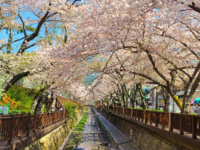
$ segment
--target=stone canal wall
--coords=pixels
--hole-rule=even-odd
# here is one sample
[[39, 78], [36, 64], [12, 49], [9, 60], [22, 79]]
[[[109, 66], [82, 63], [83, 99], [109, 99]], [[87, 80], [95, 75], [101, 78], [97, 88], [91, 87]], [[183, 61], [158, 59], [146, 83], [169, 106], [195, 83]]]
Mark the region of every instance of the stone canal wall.
[[100, 113], [109, 121], [123, 133], [141, 150], [188, 150], [192, 150], [199, 149], [197, 144], [199, 141], [183, 136], [163, 130], [160, 129], [152, 126], [149, 126], [145, 124], [132, 119], [108, 112], [104, 110], [100, 111]]
[[77, 110], [74, 117], [73, 118], [69, 118], [67, 122], [54, 130], [41, 138], [33, 142], [29, 145], [21, 149], [22, 150], [57, 150], [63, 142], [66, 137], [68, 134], [80, 119], [82, 115], [82, 111], [79, 111]]

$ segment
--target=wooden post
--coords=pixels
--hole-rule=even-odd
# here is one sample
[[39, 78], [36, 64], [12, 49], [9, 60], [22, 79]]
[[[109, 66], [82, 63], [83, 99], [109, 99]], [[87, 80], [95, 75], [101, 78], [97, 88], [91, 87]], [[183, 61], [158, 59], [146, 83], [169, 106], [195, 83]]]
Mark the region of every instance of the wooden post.
[[[6, 132], [10, 132], [10, 136], [8, 140], [8, 145], [11, 145], [13, 136], [13, 130], [9, 131]], [[15, 126], [14, 123], [14, 115], [11, 115], [12, 119], [12, 126], [11, 124], [9, 125], [8, 123], [9, 129], [11, 125], [13, 128]], [[10, 117], [10, 119], [11, 119], [11, 118]]]
[[131, 108], [131, 119], [133, 116], [132, 117], [133, 112], [133, 108]]
[[124, 115], [124, 106], [123, 108], [123, 117]]
[[117, 108], [117, 112], [115, 113], [119, 114], [119, 107], [115, 107]]
[[193, 139], [197, 139], [196, 133], [197, 125], [196, 118], [195, 120], [194, 116], [192, 116], [192, 137]]
[[155, 125], [157, 128], [158, 124], [158, 112], [155, 112]]
[[134, 110], [135, 120], [137, 119], [137, 115], [136, 114], [137, 110], [136, 109]]
[[152, 116], [151, 118], [152, 112], [151, 110], [150, 113], [150, 125], [152, 125], [152, 119], [151, 121]]
[[169, 126], [168, 124], [169, 128], [169, 132], [173, 132], [173, 129], [171, 123], [171, 113], [169, 111]]
[[162, 129], [165, 129], [164, 120], [164, 112], [162, 112]]
[[180, 114], [180, 134], [183, 135], [182, 126], [182, 114]]
[[144, 110], [144, 123], [146, 123], [146, 110]]
[[28, 116], [28, 122], [27, 127], [28, 125], [28, 130], [26, 134], [26, 137], [29, 137], [30, 127], [31, 123], [30, 125], [31, 119], [31, 113], [29, 111], [27, 118]]

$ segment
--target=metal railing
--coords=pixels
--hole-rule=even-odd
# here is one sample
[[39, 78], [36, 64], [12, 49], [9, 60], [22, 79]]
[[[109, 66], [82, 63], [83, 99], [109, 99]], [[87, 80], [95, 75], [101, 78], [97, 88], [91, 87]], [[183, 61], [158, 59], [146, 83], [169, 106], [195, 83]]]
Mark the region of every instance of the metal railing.
[[153, 125], [156, 127], [161, 127], [161, 129], [166, 129], [167, 127], [169, 132], [173, 132], [173, 129], [179, 130], [181, 135], [185, 134], [183, 133], [185, 132], [190, 133], [192, 134], [192, 138], [195, 139], [197, 138], [197, 135], [200, 136], [200, 115], [192, 115], [177, 113], [160, 112], [145, 110], [136, 109], [120, 107], [105, 106], [103, 109], [107, 111], [110, 111], [116, 114], [121, 115], [126, 117], [131, 118], [140, 122], [149, 123], [147, 124]]
[[34, 133], [37, 130], [45, 128], [48, 126], [52, 125], [61, 121], [66, 121], [67, 117], [67, 111], [65, 110], [63, 111], [59, 111], [51, 113], [37, 114], [32, 115], [30, 114], [11, 115], [4, 115], [0, 116], [0, 142], [4, 141], [8, 141], [8, 143], [11, 143], [12, 139], [16, 137], [21, 137], [25, 134], [28, 137], [30, 133]]

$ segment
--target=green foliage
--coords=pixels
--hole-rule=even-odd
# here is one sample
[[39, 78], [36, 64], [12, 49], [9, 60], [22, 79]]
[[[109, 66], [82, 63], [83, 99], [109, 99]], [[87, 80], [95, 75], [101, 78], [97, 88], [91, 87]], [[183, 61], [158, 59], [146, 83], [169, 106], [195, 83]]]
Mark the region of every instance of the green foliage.
[[83, 110], [83, 105], [82, 105], [78, 103], [77, 106], [78, 110]]
[[64, 102], [63, 106], [66, 107], [64, 108], [68, 110], [68, 116], [69, 118], [73, 118], [75, 115], [75, 110], [79, 111], [82, 110], [83, 110], [83, 105], [82, 105], [78, 103], [79, 104], [74, 103], [71, 101], [68, 101]]
[[164, 110], [154, 109], [148, 109], [146, 110], [153, 111], [164, 112]]
[[77, 144], [79, 143], [79, 137], [75, 137], [73, 141], [76, 145]]
[[63, 105], [65, 108], [66, 109], [68, 110], [68, 116], [69, 118], [73, 118], [75, 114], [75, 108], [78, 106], [76, 104], [70, 101], [66, 101]]
[[30, 26], [26, 26], [26, 30], [34, 32], [36, 31], [36, 29]]
[[136, 107], [133, 109], [137, 109], [142, 110], [144, 108], [140, 107]]
[[82, 118], [79, 123], [74, 129], [74, 131], [83, 131], [88, 118], [88, 112], [86, 112]]
[[49, 109], [45, 103], [44, 106], [43, 106], [41, 111], [43, 112], [41, 113], [47, 113]]
[[16, 113], [20, 114], [20, 110], [9, 110], [9, 113], [14, 114], [18, 114]]
[[85, 112], [88, 112], [89, 111], [89, 107], [86, 107]]
[[38, 91], [34, 89], [30, 89], [18, 86], [19, 85], [15, 85], [9, 89], [6, 94], [12, 99], [12, 100], [17, 102], [17, 107], [16, 109], [26, 113], [30, 112], [32, 103], [33, 103], [34, 99], [38, 92]]
[[[30, 26], [25, 26], [26, 31], [35, 32], [36, 30], [36, 29]], [[24, 33], [24, 31], [22, 27], [19, 27], [17, 30], [17, 32], [18, 34], [23, 33]]]
[[[154, 111], [163, 112], [165, 110], [153, 109], [149, 109], [149, 108], [146, 110], [150, 111]], [[143, 108], [141, 106], [140, 108], [136, 107], [137, 108], [133, 108], [136, 109], [143, 110]]]
[[199, 115], [196, 113], [190, 113], [190, 115]]

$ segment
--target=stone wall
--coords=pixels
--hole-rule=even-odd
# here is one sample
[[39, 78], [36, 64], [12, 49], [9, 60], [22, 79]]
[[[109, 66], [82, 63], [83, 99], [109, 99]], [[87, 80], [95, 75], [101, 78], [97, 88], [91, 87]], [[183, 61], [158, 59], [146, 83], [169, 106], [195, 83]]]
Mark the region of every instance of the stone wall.
[[154, 127], [146, 125], [143, 123], [124, 117], [114, 114], [113, 115], [110, 111], [109, 113], [103, 110], [102, 109], [101, 114], [107, 119], [129, 138], [140, 150], [189, 150], [193, 150], [198, 149], [198, 140], [196, 140], [183, 136], [173, 133]]
[[22, 150], [57, 150], [63, 142], [64, 140], [77, 122], [79, 121], [82, 115], [82, 111], [76, 111], [75, 116], [74, 118], [68, 119], [68, 121], [64, 124], [54, 130], [46, 135], [39, 139], [27, 146], [21, 149]]

